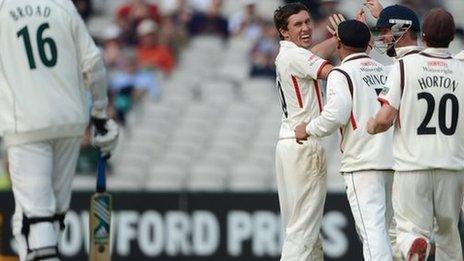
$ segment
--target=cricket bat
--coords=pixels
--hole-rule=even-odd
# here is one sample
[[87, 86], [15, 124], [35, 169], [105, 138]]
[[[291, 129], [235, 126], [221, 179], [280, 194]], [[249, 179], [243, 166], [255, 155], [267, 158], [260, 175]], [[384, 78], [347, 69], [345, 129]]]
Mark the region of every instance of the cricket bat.
[[90, 261], [111, 261], [110, 245], [110, 241], [112, 200], [112, 196], [106, 192], [106, 159], [102, 157], [101, 153], [99, 151], [99, 157], [97, 167], [97, 172], [96, 193], [93, 194], [90, 201], [89, 222], [89, 234], [90, 238], [89, 257]]

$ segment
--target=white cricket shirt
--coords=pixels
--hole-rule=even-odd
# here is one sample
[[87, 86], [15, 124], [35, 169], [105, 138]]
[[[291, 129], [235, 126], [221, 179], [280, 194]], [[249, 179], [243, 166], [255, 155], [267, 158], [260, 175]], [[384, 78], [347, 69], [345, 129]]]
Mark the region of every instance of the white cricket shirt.
[[[101, 79], [104, 72], [100, 52], [94, 43], [72, 2], [68, 0], [1, 0], [0, 5], [0, 127], [8, 145], [54, 138], [76, 136], [81, 136], [88, 122], [88, 111], [87, 90], [84, 85], [83, 74], [89, 73], [87, 80], [90, 86]], [[94, 102], [106, 103], [106, 82], [99, 81], [103, 86], [98, 86], [101, 90], [99, 94], [94, 96]]]
[[454, 56], [455, 59], [464, 60], [464, 50], [460, 52]]
[[[447, 48], [427, 48], [418, 54], [410, 55], [401, 59], [395, 65], [389, 76], [387, 83], [378, 100], [389, 104], [400, 111], [394, 129], [394, 154], [395, 162], [394, 169], [398, 171], [405, 171], [435, 169], [460, 170], [464, 168], [464, 108], [463, 104], [464, 98], [464, 63], [451, 57]], [[404, 70], [399, 69], [404, 66]]]
[[280, 139], [295, 138], [294, 130], [297, 125], [302, 122], [307, 122], [317, 117], [322, 110], [323, 104], [321, 91], [317, 81], [318, 75], [327, 61], [317, 56], [308, 50], [304, 49], [289, 41], [281, 41], [279, 53], [276, 59], [276, 83], [280, 97], [283, 111], [282, 122], [279, 137]]
[[341, 172], [349, 172], [365, 170], [385, 170], [392, 169], [393, 165], [392, 145], [393, 139], [393, 129], [379, 135], [371, 135], [367, 133], [366, 126], [368, 119], [374, 116], [381, 106], [377, 99], [387, 80], [387, 75], [384, 66], [372, 59], [364, 53], [356, 53], [346, 57], [340, 66], [334, 68], [329, 74], [327, 84], [327, 102], [320, 116], [310, 122], [307, 126], [306, 130], [309, 135], [319, 137], [327, 136], [339, 129], [341, 134], [341, 148], [342, 152], [341, 167]]
[[395, 48], [395, 50], [397, 55], [395, 58], [395, 60], [405, 57], [409, 55], [418, 53], [424, 49], [422, 46], [418, 46], [412, 45], [410, 46], [399, 47]]
[[397, 60], [409, 55], [418, 53], [424, 49], [422, 46], [410, 45], [412, 46], [397, 47], [395, 48], [396, 56], [390, 61], [392, 62], [387, 65], [384, 65], [387, 73], [388, 74], [392, 68], [393, 68], [394, 64]]

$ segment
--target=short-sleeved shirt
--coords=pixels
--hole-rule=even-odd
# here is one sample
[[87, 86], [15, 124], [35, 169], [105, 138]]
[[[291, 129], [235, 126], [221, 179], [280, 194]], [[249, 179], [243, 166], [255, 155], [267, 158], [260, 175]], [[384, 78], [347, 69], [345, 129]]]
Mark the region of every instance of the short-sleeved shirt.
[[394, 130], [394, 154], [395, 162], [394, 169], [400, 171], [406, 171], [432, 169], [440, 169], [459, 170], [464, 169], [464, 108], [462, 104], [464, 100], [464, 63], [451, 57], [447, 49], [439, 48], [428, 48], [418, 54], [409, 55], [396, 63], [389, 75], [386, 85], [379, 97], [379, 101], [387, 103], [399, 111]]
[[321, 91], [317, 81], [318, 75], [323, 67], [328, 62], [306, 49], [299, 47], [295, 44], [289, 41], [281, 41], [280, 46], [279, 53], [276, 59], [276, 83], [280, 97], [283, 111], [282, 123], [279, 136], [280, 139], [291, 138], [295, 138], [294, 130], [297, 125], [302, 122], [308, 122], [321, 114], [323, 103], [321, 96]]

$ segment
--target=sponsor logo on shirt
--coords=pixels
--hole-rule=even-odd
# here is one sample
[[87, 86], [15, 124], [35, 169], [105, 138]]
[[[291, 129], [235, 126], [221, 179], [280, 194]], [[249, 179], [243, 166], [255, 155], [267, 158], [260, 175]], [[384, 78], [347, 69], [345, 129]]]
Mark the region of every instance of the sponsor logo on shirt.
[[382, 95], [384, 95], [388, 94], [389, 90], [390, 89], [386, 86], [384, 86], [381, 92]]
[[448, 64], [446, 62], [442, 61], [428, 61], [427, 64], [428, 67], [448, 67]]
[[422, 70], [427, 73], [432, 73], [445, 74], [445, 75], [449, 74], [453, 74], [453, 70], [448, 69], [447, 67], [430, 66], [423, 66]]
[[365, 61], [367, 62], [363, 62], [362, 61], [361, 66], [367, 67], [374, 66], [378, 65], [374, 62], [372, 61]]

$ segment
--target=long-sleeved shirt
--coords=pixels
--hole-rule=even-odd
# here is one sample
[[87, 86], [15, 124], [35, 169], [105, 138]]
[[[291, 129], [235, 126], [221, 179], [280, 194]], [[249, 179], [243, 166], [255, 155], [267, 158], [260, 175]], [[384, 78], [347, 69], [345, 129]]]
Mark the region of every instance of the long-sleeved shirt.
[[0, 6], [0, 128], [8, 145], [56, 138], [78, 136], [82, 135], [88, 121], [88, 90], [92, 96], [95, 109], [105, 110], [107, 103], [107, 94], [106, 73], [100, 52], [89, 34], [85, 25], [71, 1], [63, 0], [2, 0]]
[[384, 66], [370, 58], [364, 53], [355, 53], [343, 59], [342, 64], [332, 70], [328, 77], [327, 84], [327, 102], [320, 116], [309, 122], [306, 128], [307, 133], [311, 136], [322, 137], [327, 136], [340, 129], [342, 157], [341, 164], [341, 172], [349, 172], [365, 170], [377, 170], [392, 169], [393, 165], [392, 144], [392, 131], [373, 136], [367, 133], [366, 128], [367, 121], [380, 109], [381, 104], [377, 101], [377, 97], [387, 80], [387, 75]]
[[282, 123], [279, 136], [280, 139], [295, 138], [294, 129], [299, 123], [317, 117], [322, 109], [322, 104], [321, 92], [317, 80], [319, 74], [321, 70], [328, 62], [312, 53], [308, 50], [304, 49], [289, 41], [281, 41], [280, 46], [279, 53], [276, 59], [276, 72], [277, 74], [276, 81], [283, 111]]

